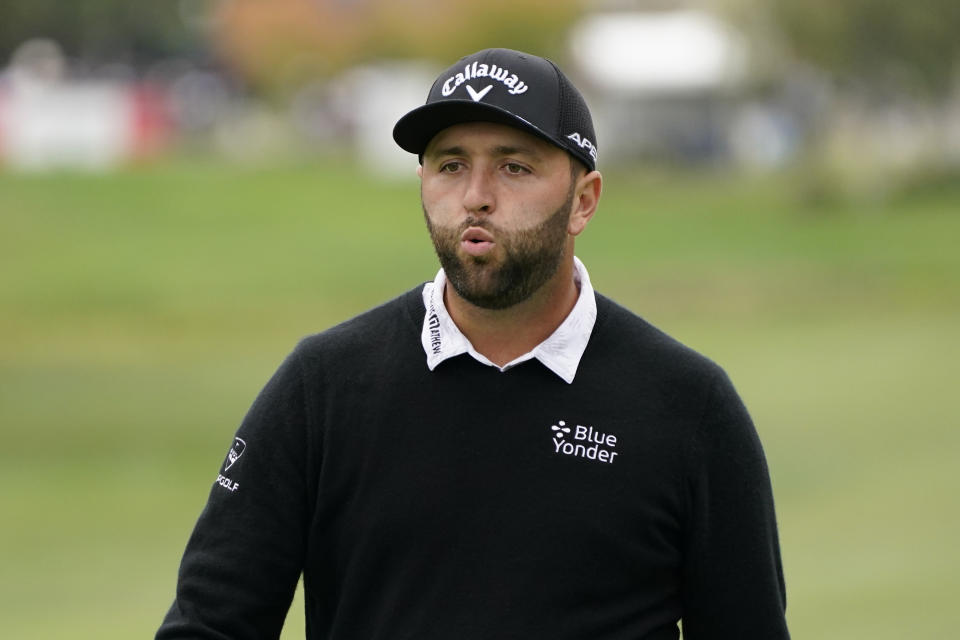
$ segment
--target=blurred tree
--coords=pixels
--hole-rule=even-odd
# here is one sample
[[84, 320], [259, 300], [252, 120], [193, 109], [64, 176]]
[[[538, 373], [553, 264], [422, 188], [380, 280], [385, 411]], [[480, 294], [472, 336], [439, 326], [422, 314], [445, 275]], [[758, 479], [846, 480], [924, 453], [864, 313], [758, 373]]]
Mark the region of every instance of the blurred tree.
[[874, 91], [909, 90], [934, 96], [946, 93], [956, 84], [960, 58], [960, 40], [956, 32], [960, 22], [960, 2], [956, 0], [842, 0], [771, 0], [768, 4], [777, 23], [798, 56], [832, 73], [841, 80], [857, 84]]
[[562, 57], [565, 47], [564, 35], [581, 11], [581, 0], [450, 0], [442, 3], [426, 0], [228, 0], [219, 5], [214, 28], [215, 37], [221, 52], [253, 86], [267, 93], [281, 94], [309, 78], [329, 76], [350, 65], [385, 58], [428, 58], [447, 63], [478, 49], [493, 46], [530, 50], [542, 55]]
[[34, 38], [49, 38], [60, 44], [66, 55], [92, 63], [123, 61], [136, 65], [149, 63], [165, 57], [195, 54], [204, 49], [202, 33], [186, 24], [182, 16], [186, 2], [139, 0], [84, 0], [79, 2], [59, 0], [7, 0], [0, 3], [0, 67], [8, 61], [12, 52], [25, 41]]

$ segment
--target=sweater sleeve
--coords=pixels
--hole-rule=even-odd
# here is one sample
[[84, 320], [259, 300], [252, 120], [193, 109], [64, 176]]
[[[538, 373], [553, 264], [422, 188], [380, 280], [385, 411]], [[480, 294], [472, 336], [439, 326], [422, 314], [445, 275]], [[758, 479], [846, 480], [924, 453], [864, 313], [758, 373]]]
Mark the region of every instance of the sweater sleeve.
[[688, 470], [688, 523], [684, 567], [682, 626], [685, 640], [718, 640], [728, 638], [761, 638], [765, 640], [785, 640], [789, 638], [785, 617], [786, 600], [771, 485], [762, 446], [754, 426], [743, 404], [726, 375], [721, 371], [711, 391], [700, 426], [694, 438]]
[[309, 433], [302, 368], [296, 351], [283, 364], [260, 393], [242, 423], [213, 484], [209, 498], [190, 537], [180, 567], [175, 600], [156, 635], [156, 640], [191, 639], [245, 640], [278, 638], [302, 569], [305, 552], [308, 515], [307, 466]]

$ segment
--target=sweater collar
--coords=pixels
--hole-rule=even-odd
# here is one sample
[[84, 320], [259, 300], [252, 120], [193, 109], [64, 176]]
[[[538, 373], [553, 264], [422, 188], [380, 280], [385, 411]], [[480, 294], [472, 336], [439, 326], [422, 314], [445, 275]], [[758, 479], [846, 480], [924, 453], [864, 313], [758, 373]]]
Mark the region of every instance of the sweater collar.
[[580, 292], [575, 306], [558, 328], [546, 339], [529, 352], [500, 367], [475, 350], [470, 342], [453, 321], [444, 305], [443, 296], [446, 279], [444, 271], [440, 269], [434, 281], [425, 284], [422, 293], [425, 310], [421, 338], [427, 361], [428, 368], [432, 371], [443, 361], [465, 353], [483, 364], [497, 368], [502, 372], [530, 359], [536, 359], [568, 383], [572, 383], [596, 321], [597, 313], [595, 295], [586, 269], [580, 260], [574, 257], [575, 276]]

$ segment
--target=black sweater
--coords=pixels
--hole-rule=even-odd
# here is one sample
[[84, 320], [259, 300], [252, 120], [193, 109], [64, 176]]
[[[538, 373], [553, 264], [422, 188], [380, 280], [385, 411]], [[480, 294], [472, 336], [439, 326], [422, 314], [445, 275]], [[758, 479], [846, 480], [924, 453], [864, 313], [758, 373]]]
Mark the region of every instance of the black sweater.
[[428, 371], [420, 339], [424, 310], [419, 287], [389, 303], [302, 342], [263, 389], [240, 428], [184, 553], [175, 601], [157, 635], [158, 640], [179, 638], [256, 639], [278, 637], [301, 571], [305, 582], [306, 638], [331, 640], [482, 639], [675, 640], [682, 617], [685, 640], [721, 639], [778, 640], [787, 638], [784, 589], [771, 489], [763, 452], [751, 420], [722, 369], [599, 294], [597, 322], [573, 384], [567, 384], [534, 359], [502, 373], [463, 354]]

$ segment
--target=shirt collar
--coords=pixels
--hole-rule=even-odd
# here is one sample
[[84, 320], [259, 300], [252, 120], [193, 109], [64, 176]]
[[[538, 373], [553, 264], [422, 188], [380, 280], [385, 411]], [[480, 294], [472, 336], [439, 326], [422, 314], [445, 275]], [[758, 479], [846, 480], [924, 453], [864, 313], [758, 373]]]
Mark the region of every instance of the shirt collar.
[[500, 367], [475, 350], [470, 342], [453, 321], [446, 309], [443, 300], [443, 295], [446, 279], [444, 271], [440, 269], [434, 281], [425, 284], [422, 293], [425, 309], [421, 340], [426, 355], [428, 368], [432, 371], [445, 360], [466, 353], [481, 363], [505, 371], [523, 362], [535, 358], [569, 384], [573, 380], [595, 324], [597, 313], [595, 295], [586, 269], [580, 260], [574, 256], [575, 277], [580, 289], [578, 300], [572, 310], [558, 328], [546, 339], [529, 352]]

